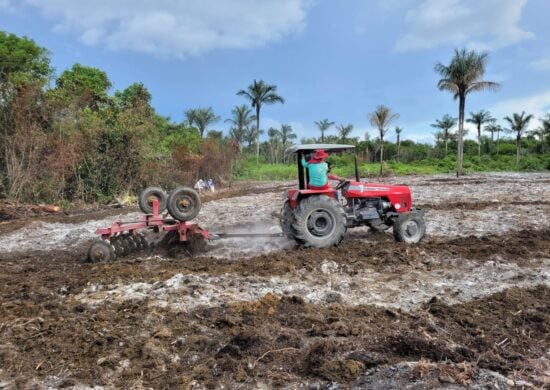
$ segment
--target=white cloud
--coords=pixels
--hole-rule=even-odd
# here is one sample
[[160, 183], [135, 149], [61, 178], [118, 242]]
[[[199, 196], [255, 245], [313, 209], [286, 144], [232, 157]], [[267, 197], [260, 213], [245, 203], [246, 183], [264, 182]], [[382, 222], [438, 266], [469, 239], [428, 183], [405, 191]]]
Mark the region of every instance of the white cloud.
[[[129, 50], [164, 57], [182, 58], [199, 55], [215, 49], [240, 49], [262, 46], [299, 32], [303, 29], [307, 12], [310, 6], [310, 0], [265, 0], [260, 2], [253, 0], [118, 0], [114, 1], [108, 0], [24, 0], [41, 10], [44, 15], [58, 23], [55, 27], [56, 31], [76, 32], [85, 45], [104, 46], [112, 50]], [[4, 3], [8, 0], [0, 0], [0, 4]]]
[[528, 0], [424, 0], [421, 4], [406, 13], [406, 23], [411, 26], [411, 30], [405, 35], [400, 38], [396, 44], [396, 49], [400, 51], [427, 49], [444, 44], [464, 45], [477, 49], [495, 49], [510, 45], [534, 37], [533, 33], [523, 30], [519, 25], [523, 8]]
[[533, 68], [540, 70], [550, 70], [550, 58], [545, 58], [535, 61], [531, 62], [530, 66]]
[[550, 90], [545, 90], [533, 95], [529, 96], [504, 100], [499, 102], [489, 109], [495, 118], [500, 120], [506, 116], [510, 116], [514, 113], [520, 113], [524, 111], [528, 114], [533, 114], [536, 119], [531, 121], [530, 128], [534, 128], [539, 126], [538, 119], [550, 111]]

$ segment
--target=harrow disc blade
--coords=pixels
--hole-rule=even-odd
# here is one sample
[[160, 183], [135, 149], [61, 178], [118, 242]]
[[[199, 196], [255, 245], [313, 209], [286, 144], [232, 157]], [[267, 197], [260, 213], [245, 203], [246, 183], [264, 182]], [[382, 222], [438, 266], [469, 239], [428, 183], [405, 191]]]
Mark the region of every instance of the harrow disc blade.
[[124, 244], [123, 245], [128, 254], [129, 253], [136, 251], [138, 249], [137, 245], [129, 234], [125, 234], [120, 237], [122, 237], [121, 239]]
[[136, 250], [143, 250], [144, 248], [143, 243], [138, 234], [130, 234], [130, 238], [135, 245], [136, 246]]
[[116, 255], [113, 246], [109, 243], [102, 240], [98, 240], [93, 243], [90, 248], [88, 254], [88, 261], [93, 263], [102, 262], [107, 262], [112, 261], [116, 259]]
[[111, 244], [113, 247], [116, 255], [119, 257], [125, 256], [127, 253], [126, 249], [123, 244], [119, 235], [111, 239]]

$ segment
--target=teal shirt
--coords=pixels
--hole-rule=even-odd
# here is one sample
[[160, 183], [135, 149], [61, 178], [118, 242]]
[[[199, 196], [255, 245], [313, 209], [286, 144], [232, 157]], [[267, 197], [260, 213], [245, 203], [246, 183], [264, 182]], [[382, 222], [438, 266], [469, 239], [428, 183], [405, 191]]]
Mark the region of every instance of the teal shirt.
[[312, 164], [306, 162], [305, 158], [302, 158], [301, 162], [302, 166], [308, 169], [309, 175], [309, 184], [316, 187], [321, 187], [327, 184], [328, 178], [327, 179], [328, 172], [328, 164], [325, 162], [323, 162]]

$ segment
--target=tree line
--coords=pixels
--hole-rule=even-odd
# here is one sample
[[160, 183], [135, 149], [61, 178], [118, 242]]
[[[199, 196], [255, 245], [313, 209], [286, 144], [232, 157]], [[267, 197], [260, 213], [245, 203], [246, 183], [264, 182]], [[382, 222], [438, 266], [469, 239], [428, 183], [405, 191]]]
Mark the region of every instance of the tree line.
[[[105, 71], [77, 63], [56, 76], [51, 65], [48, 51], [28, 38], [0, 32], [0, 197], [28, 201], [103, 201], [125, 193], [137, 192], [147, 184], [170, 186], [177, 184], [192, 184], [198, 177], [212, 177], [222, 184], [230, 181], [244, 159], [253, 158], [256, 164], [265, 163], [276, 164], [290, 162], [285, 150], [298, 140], [298, 136], [289, 124], [262, 129], [261, 116], [266, 106], [285, 103], [276, 86], [256, 79], [246, 88], [236, 92], [236, 98], [243, 98], [245, 104], [237, 104], [224, 122], [230, 126], [227, 135], [214, 126], [223, 120], [210, 106], [185, 109], [183, 122], [176, 122], [157, 113], [151, 103], [151, 94], [142, 83], [137, 82], [124, 89], [111, 92], [112, 84]], [[435, 69], [442, 77], [438, 85], [440, 89], [450, 91], [459, 102], [459, 118], [447, 114], [434, 122], [435, 144], [422, 144], [406, 139], [406, 128], [394, 126], [396, 142], [387, 141], [388, 134], [399, 118], [399, 113], [382, 104], [366, 115], [376, 131], [376, 138], [365, 133], [365, 138], [352, 137], [353, 124], [333, 122], [327, 118], [314, 122], [321, 137], [299, 139], [301, 143], [354, 143], [363, 161], [379, 161], [382, 174], [385, 159], [407, 162], [456, 154], [457, 174], [461, 173], [464, 148], [470, 156], [475, 145], [478, 154], [509, 154], [508, 139], [501, 139], [501, 132], [514, 132], [517, 164], [526, 141], [530, 153], [543, 153], [548, 150], [550, 114], [541, 119], [541, 127], [526, 134], [527, 126], [536, 118], [524, 112], [511, 114], [504, 119], [508, 128], [500, 127], [488, 111], [471, 112], [469, 119], [464, 116], [466, 96], [475, 91], [498, 88], [498, 84], [482, 80], [488, 54], [458, 49], [449, 65], [438, 64]], [[477, 142], [464, 139], [464, 121], [474, 124], [477, 131]], [[481, 133], [491, 134], [490, 139]]]

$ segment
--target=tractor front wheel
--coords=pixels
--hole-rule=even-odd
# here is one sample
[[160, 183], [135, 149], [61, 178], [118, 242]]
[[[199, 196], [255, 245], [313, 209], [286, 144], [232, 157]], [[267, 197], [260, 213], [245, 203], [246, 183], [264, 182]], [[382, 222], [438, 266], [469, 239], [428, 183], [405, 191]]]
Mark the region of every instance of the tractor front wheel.
[[318, 196], [311, 196], [300, 201], [299, 205], [294, 212], [294, 221], [292, 225], [295, 239], [299, 243], [307, 247], [313, 247], [320, 248], [334, 246], [338, 245], [343, 239], [347, 228], [345, 211], [340, 203], [336, 200], [324, 195]]
[[415, 244], [421, 241], [425, 235], [426, 231], [426, 227], [424, 219], [422, 215], [412, 212], [413, 213], [402, 214], [397, 218], [395, 220], [393, 226], [393, 231], [396, 241], [404, 242], [410, 244]]

